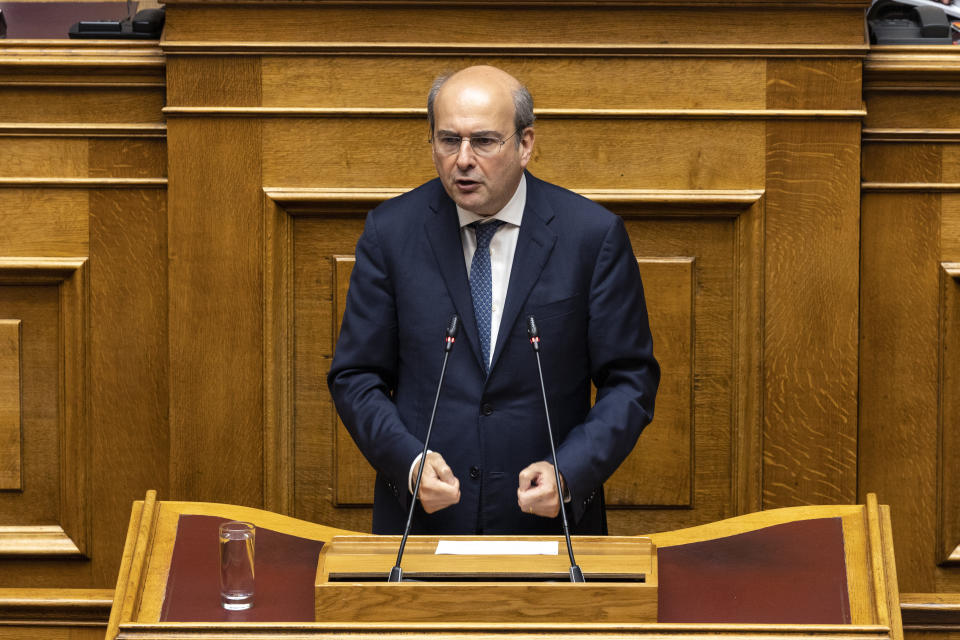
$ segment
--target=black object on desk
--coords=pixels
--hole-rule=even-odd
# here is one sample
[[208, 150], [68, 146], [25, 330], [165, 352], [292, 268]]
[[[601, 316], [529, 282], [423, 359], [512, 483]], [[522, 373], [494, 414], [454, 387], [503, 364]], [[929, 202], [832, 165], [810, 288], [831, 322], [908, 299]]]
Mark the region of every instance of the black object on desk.
[[871, 43], [881, 45], [952, 44], [950, 21], [942, 8], [931, 6], [914, 6], [901, 3], [894, 0], [878, 0], [870, 9], [867, 16]]
[[165, 9], [147, 9], [140, 11], [131, 19], [112, 21], [80, 21], [71, 26], [69, 33], [70, 39], [159, 39], [162, 31], [165, 19]]

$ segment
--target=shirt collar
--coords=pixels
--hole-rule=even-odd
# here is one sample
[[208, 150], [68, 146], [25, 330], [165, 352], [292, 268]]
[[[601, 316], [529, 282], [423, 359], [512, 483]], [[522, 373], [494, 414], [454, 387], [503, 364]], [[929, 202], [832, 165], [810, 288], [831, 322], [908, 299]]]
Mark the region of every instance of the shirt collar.
[[490, 216], [482, 216], [462, 208], [458, 204], [456, 207], [459, 220], [459, 224], [461, 228], [478, 220], [488, 220], [497, 219], [515, 226], [519, 227], [521, 223], [525, 206], [526, 196], [526, 184], [525, 175], [521, 174], [521, 179], [513, 196], [501, 210]]

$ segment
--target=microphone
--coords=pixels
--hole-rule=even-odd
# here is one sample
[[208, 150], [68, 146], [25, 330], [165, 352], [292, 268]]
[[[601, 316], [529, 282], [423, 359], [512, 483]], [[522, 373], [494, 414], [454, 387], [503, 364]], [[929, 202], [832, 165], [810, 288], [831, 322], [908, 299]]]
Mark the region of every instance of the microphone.
[[556, 484], [563, 526], [570, 563], [570, 579], [571, 583], [585, 582], [581, 569], [576, 563], [574, 556], [561, 486], [560, 476], [557, 461], [548, 405], [545, 389], [540, 357], [540, 337], [535, 318], [531, 315], [527, 319], [527, 331], [530, 342], [536, 357], [542, 395], [544, 403], [548, 435], [554, 467]]
[[455, 313], [450, 319], [445, 335], [443, 362], [429, 423], [414, 487], [404, 533], [401, 540], [395, 566], [392, 568], [387, 582], [402, 582], [402, 575], [401, 562], [406, 542], [409, 536], [417, 497], [419, 493], [423, 471], [440, 393], [444, 378], [448, 358], [455, 342], [459, 327], [459, 316]]

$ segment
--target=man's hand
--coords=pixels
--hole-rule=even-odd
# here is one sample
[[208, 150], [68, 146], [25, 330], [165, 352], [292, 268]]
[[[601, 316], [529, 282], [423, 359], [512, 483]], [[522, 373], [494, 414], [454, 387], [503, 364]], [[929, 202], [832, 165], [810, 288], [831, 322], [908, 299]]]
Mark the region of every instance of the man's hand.
[[553, 464], [543, 461], [532, 463], [519, 473], [518, 503], [522, 511], [544, 517], [552, 518], [558, 516], [560, 509], [560, 505]]
[[[420, 485], [419, 496], [423, 509], [428, 513], [433, 513], [459, 502], [460, 498], [460, 483], [440, 454], [435, 452], [428, 452]], [[411, 472], [411, 486], [415, 483], [416, 476], [420, 465], [415, 465]]]

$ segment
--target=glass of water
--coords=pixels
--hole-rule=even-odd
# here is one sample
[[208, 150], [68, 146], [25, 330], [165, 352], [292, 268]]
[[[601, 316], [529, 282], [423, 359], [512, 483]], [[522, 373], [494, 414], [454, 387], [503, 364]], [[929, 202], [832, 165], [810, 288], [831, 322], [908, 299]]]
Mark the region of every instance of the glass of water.
[[255, 526], [247, 522], [231, 521], [222, 524], [219, 529], [220, 585], [221, 602], [224, 609], [231, 610], [247, 610], [253, 605], [254, 591], [254, 570]]

